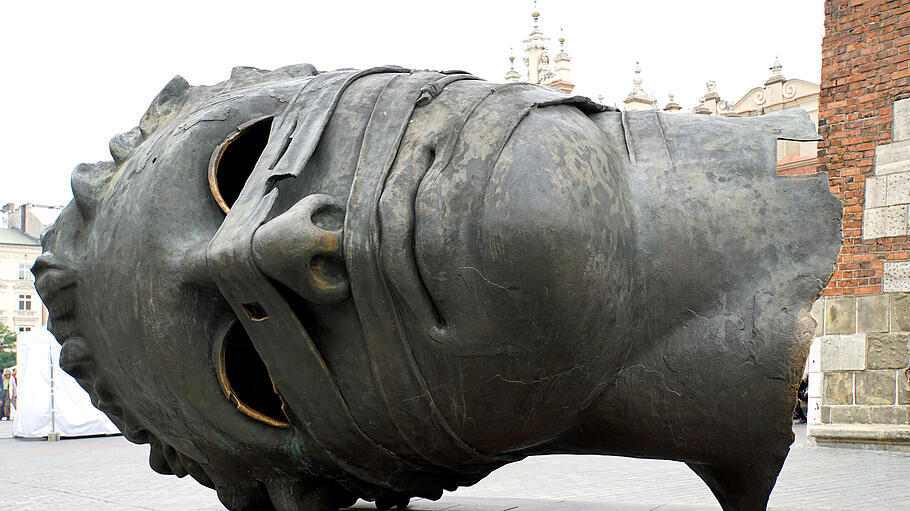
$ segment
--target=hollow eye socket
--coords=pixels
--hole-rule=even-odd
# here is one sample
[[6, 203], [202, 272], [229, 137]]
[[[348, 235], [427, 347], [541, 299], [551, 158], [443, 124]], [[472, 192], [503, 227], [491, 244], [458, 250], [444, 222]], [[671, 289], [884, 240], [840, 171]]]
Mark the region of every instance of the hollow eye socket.
[[241, 126], [216, 148], [210, 160], [208, 171], [209, 186], [214, 199], [223, 212], [227, 213], [240, 194], [255, 165], [266, 146], [269, 138], [273, 117], [269, 116], [249, 122]]
[[267, 368], [255, 349], [248, 335], [239, 321], [235, 321], [228, 329], [217, 347], [216, 367], [218, 378], [225, 396], [236, 404], [238, 410], [256, 420], [272, 426], [281, 427], [289, 427], [289, 420], [283, 409], [283, 400], [277, 393]]

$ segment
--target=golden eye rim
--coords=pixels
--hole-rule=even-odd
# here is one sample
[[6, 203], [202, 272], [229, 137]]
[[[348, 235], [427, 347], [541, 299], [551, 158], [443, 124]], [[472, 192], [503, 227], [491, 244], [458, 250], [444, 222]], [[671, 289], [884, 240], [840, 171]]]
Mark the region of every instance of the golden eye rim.
[[233, 143], [238, 139], [250, 128], [266, 120], [274, 120], [275, 115], [266, 115], [251, 120], [242, 124], [215, 148], [210, 158], [207, 171], [207, 176], [209, 188], [212, 196], [218, 206], [225, 215], [229, 213], [230, 207], [225, 200], [221, 193], [218, 178], [218, 174], [222, 158], [229, 147]]
[[[227, 353], [227, 346], [226, 339], [230, 332], [234, 328], [243, 328], [242, 323], [238, 320], [234, 320], [228, 324], [219, 337], [215, 351], [216, 355], [215, 362], [217, 378], [219, 382], [221, 389], [227, 399], [233, 402], [236, 406], [237, 410], [255, 420], [270, 426], [281, 428], [287, 428], [291, 426], [290, 421], [284, 409], [285, 405], [283, 398], [275, 391], [282, 403], [282, 412], [286, 420], [280, 420], [259, 411], [242, 402], [233, 389], [227, 374], [227, 365], [226, 361]], [[274, 381], [272, 381], [274, 391]]]

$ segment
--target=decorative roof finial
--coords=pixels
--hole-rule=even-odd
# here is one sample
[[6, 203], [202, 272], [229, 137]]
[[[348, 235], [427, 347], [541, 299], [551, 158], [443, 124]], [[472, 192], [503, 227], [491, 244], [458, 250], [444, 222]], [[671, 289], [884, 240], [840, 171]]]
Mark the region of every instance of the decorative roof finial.
[[560, 27], [560, 36], [558, 40], [560, 43], [560, 51], [564, 53], [564, 44], [565, 40], [564, 33], [564, 27]]
[[642, 87], [642, 83], [640, 62], [636, 60], [635, 65], [633, 84], [635, 86], [624, 101], [626, 105], [626, 110], [631, 111], [653, 108], [658, 102], [650, 96]]
[[534, 6], [533, 10], [531, 13], [531, 15], [534, 21], [534, 25], [533, 27], [535, 30], [538, 29], [538, 22], [540, 15], [540, 13], [537, 8], [537, 0], [533, 1]]
[[634, 72], [634, 77], [633, 81], [634, 87], [634, 92], [638, 92], [642, 90], [641, 86], [642, 84], [640, 64], [639, 61], [635, 62], [636, 66]]
[[504, 77], [506, 81], [511, 82], [515, 82], [519, 81], [520, 76], [518, 72], [514, 68], [514, 64], [515, 58], [514, 53], [512, 48], [510, 48], [510, 56], [509, 54], [510, 67]]
[[676, 112], [681, 110], [680, 106], [675, 100], [675, 96], [673, 92], [668, 92], [669, 101], [665, 106], [663, 110], [669, 112]]
[[774, 62], [769, 69], [771, 72], [771, 76], [766, 80], [765, 85], [772, 85], [770, 84], [786, 81], [782, 73], [782, 66], [777, 56], [775, 56]]

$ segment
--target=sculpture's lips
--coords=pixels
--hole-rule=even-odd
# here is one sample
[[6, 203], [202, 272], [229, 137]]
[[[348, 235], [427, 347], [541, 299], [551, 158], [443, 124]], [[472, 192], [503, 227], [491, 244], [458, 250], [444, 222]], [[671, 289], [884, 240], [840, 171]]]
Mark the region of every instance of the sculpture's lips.
[[69, 294], [76, 288], [77, 280], [73, 274], [64, 270], [56, 269], [49, 269], [43, 273], [41, 277], [36, 281], [36, 288], [49, 310], [51, 319], [60, 319], [67, 316], [74, 311], [75, 305], [75, 300]]

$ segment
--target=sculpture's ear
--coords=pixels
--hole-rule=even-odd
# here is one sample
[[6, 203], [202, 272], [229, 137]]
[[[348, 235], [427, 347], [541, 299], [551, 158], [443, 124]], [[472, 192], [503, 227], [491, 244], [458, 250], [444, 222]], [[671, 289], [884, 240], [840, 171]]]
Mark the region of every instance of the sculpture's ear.
[[259, 269], [271, 278], [281, 283], [308, 301], [321, 304], [337, 303], [349, 297], [350, 288], [342, 253], [342, 245], [345, 206], [333, 197], [322, 194], [314, 194], [305, 197], [285, 212], [258, 228], [254, 234], [252, 243], [254, 260]]
[[110, 161], [105, 161], [92, 164], [82, 163], [75, 168], [71, 176], [71, 187], [76, 205], [84, 223], [88, 224], [93, 220], [96, 212], [99, 208], [116, 169], [115, 163]]
[[152, 102], [140, 121], [139, 128], [144, 139], [151, 133], [155, 131], [160, 124], [170, 118], [175, 112], [179, 110], [191, 88], [190, 84], [182, 77], [178, 75], [171, 79], [168, 83], [156, 97]]

